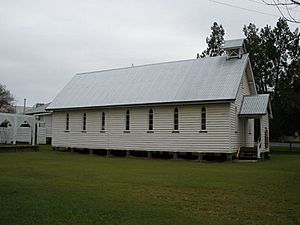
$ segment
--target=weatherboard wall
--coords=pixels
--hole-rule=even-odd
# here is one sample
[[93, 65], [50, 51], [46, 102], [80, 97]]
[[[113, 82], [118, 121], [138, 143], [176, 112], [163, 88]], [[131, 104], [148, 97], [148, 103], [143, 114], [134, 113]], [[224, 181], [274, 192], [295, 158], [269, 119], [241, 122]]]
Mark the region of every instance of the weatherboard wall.
[[[195, 105], [187, 105], [177, 106], [179, 113], [179, 133], [173, 133], [173, 118], [175, 106], [161, 106], [151, 107], [154, 114], [154, 128], [153, 133], [148, 132], [148, 114], [150, 107], [111, 108], [110, 109], [86, 110], [77, 110], [58, 112], [53, 112], [53, 121], [52, 125], [53, 137], [53, 147], [60, 147], [86, 148], [97, 149], [126, 150], [159, 151], [198, 152], [217, 152], [228, 153], [233, 151], [230, 147], [229, 143], [230, 127], [229, 119], [230, 103], [217, 103], [219, 104]], [[207, 115], [207, 129], [201, 132], [201, 110], [204, 105], [206, 107]], [[125, 132], [125, 115], [128, 108], [130, 111], [130, 132]], [[101, 131], [101, 115], [103, 111], [106, 113], [106, 128], [105, 132]], [[82, 131], [83, 113], [86, 113], [87, 119], [87, 127], [86, 131]], [[70, 117], [69, 131], [66, 131], [66, 115], [68, 112]]]
[[236, 98], [236, 100], [230, 104], [230, 118], [229, 116], [230, 124], [230, 145], [232, 149], [233, 150], [237, 151], [240, 147], [244, 146], [249, 147], [253, 147], [254, 145], [254, 121], [253, 119], [241, 118], [238, 117], [238, 112], [239, 114], [240, 110], [242, 104], [243, 96], [250, 95], [250, 87], [247, 76], [246, 71], [245, 71], [243, 75], [241, 80]]
[[45, 122], [46, 133], [46, 137], [52, 137], [52, 114], [49, 114], [44, 116]]
[[46, 144], [46, 128], [44, 127], [38, 127], [37, 132], [37, 143], [40, 144]]
[[261, 116], [261, 120], [260, 118], [261, 124], [260, 122], [261, 126], [261, 140], [262, 152], [266, 152], [266, 151], [268, 152], [269, 151], [269, 147], [270, 143], [266, 146], [266, 136], [269, 137], [269, 115], [268, 114]]

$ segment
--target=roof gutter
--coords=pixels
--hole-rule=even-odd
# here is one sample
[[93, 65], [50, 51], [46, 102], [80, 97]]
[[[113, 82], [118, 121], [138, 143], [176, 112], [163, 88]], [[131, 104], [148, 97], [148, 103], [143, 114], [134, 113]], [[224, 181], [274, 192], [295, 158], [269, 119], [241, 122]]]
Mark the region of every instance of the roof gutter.
[[52, 111], [48, 110], [50, 111], [36, 113], [28, 114], [25, 115], [39, 116], [50, 115], [52, 114]]
[[70, 110], [89, 109], [109, 108], [111, 108], [138, 107], [160, 106], [166, 106], [185, 105], [205, 104], [212, 104], [212, 103], [216, 104], [233, 102], [236, 99], [225, 99], [221, 100], [217, 100], [197, 101], [184, 101], [172, 102], [152, 103], [144, 103], [138, 104], [140, 103], [134, 104], [127, 104], [99, 106], [92, 106], [74, 107], [54, 108], [47, 108], [46, 111], [59, 111]]
[[260, 118], [258, 117], [266, 115], [266, 113], [260, 113], [258, 114], [238, 114], [239, 117], [242, 118], [240, 117], [247, 118]]

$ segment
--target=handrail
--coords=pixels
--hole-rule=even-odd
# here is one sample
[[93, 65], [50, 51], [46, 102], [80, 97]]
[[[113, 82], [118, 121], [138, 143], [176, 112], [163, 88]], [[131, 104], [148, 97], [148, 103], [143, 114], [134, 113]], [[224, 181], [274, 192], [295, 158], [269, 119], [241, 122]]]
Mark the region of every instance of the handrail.
[[260, 158], [261, 150], [261, 137], [259, 137], [257, 141], [257, 158]]
[[238, 160], [240, 153], [240, 147], [237, 152], [236, 157]]

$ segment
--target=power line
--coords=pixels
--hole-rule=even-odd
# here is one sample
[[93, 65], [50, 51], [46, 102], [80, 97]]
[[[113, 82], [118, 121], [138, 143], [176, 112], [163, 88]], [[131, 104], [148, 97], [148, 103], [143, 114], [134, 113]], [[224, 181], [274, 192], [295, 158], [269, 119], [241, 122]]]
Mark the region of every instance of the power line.
[[[251, 2], [263, 5], [268, 6], [270, 6], [265, 3], [257, 0], [249, 0], [247, 1]], [[300, 10], [296, 9], [294, 9], [298, 7], [296, 5], [293, 9], [291, 6], [289, 9], [294, 12], [300, 12]], [[284, 8], [286, 8], [285, 6]]]
[[264, 5], [266, 4], [262, 2], [257, 0], [249, 0], [247, 1], [252, 2]]
[[217, 1], [215, 0], [208, 0], [208, 1], [223, 5], [228, 6], [234, 8], [240, 9], [243, 10], [257, 13], [269, 16], [275, 17], [277, 18], [281, 16], [273, 14], [272, 14], [259, 11], [251, 9], [246, 8], [231, 4]]

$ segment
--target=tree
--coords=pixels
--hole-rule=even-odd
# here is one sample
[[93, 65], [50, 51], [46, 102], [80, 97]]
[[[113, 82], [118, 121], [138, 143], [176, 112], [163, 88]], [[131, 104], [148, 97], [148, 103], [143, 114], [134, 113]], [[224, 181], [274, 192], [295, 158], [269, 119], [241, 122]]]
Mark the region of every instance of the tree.
[[290, 43], [293, 39], [292, 32], [291, 32], [287, 23], [285, 20], [280, 18], [277, 23], [274, 29], [267, 25], [259, 31], [259, 29], [255, 27], [255, 25], [250, 23], [248, 26], [244, 26], [243, 30], [246, 37], [246, 45], [250, 55], [250, 58], [257, 86], [258, 92], [262, 93], [266, 93], [269, 89], [273, 89], [275, 98], [277, 97], [280, 84], [280, 77], [286, 73], [288, 66], [289, 56], [288, 52], [290, 51]]
[[[262, 0], [264, 3], [268, 5], [277, 7], [278, 10], [283, 18], [287, 21], [294, 23], [300, 23], [300, 18], [296, 18], [297, 8], [299, 8], [300, 6], [300, 1], [294, 0]], [[294, 13], [295, 11], [295, 15]]]
[[273, 101], [274, 108], [274, 114], [276, 114], [276, 118], [274, 115], [274, 123], [275, 129], [279, 125], [281, 126], [277, 128], [282, 132], [278, 132], [279, 134], [294, 135], [297, 131], [299, 134], [300, 128], [300, 123], [299, 119], [300, 111], [300, 49], [299, 40], [300, 34], [298, 29], [294, 30], [296, 31], [290, 33], [290, 40], [288, 44], [289, 48], [287, 50], [287, 64], [286, 69], [281, 75], [279, 79], [279, 85], [277, 91], [277, 97]]
[[[267, 49], [266, 45], [267, 39], [265, 36], [264, 40], [265, 38], [264, 44], [261, 37], [261, 32], [259, 32], [259, 30], [254, 24], [250, 23], [248, 26], [244, 26], [243, 30], [246, 37], [246, 47], [249, 53], [252, 67], [256, 85], [256, 87], [259, 93], [266, 93], [268, 89], [268, 85], [270, 85], [270, 81], [268, 78], [268, 72], [269, 72], [267, 68], [270, 66], [269, 63], [269, 51], [265, 50]], [[268, 27], [264, 33], [266, 34], [269, 29]]]
[[277, 98], [279, 94], [280, 84], [282, 80], [283, 80], [287, 73], [289, 63], [287, 62], [291, 59], [290, 58], [288, 53], [290, 49], [290, 42], [292, 42], [293, 37], [286, 20], [280, 18], [277, 23], [273, 30], [274, 38], [274, 45], [276, 50], [275, 50], [273, 59], [273, 67], [272, 71], [274, 75], [274, 98]]
[[209, 37], [207, 37], [206, 42], [208, 45], [207, 49], [204, 51], [202, 53], [201, 57], [209, 56], [212, 57], [220, 55], [222, 55], [224, 51], [221, 48], [222, 45], [224, 41], [224, 38], [225, 32], [221, 24], [219, 26], [217, 22], [214, 22], [212, 27], [211, 28], [212, 33], [211, 33]]
[[[271, 131], [270, 137], [274, 139], [281, 136], [292, 135], [296, 132], [300, 133], [300, 121], [299, 119], [300, 111], [300, 35], [298, 27], [293, 33], [290, 29], [287, 22], [284, 18], [280, 18], [277, 22], [274, 28], [267, 25], [260, 29], [251, 23], [247, 26], [244, 26], [243, 31], [246, 37], [246, 46], [249, 56], [258, 93], [271, 93], [271, 102], [273, 114], [273, 119], [270, 121]], [[215, 23], [211, 26], [212, 33], [207, 39], [208, 48], [202, 53], [202, 57], [207, 56], [213, 56], [222, 55], [222, 49], [220, 48], [223, 42], [224, 30], [222, 26]]]
[[1, 84], [0, 85], [0, 112], [8, 113], [13, 112], [15, 112], [15, 109], [13, 105], [15, 101], [15, 100], [12, 94], [11, 94], [9, 90], [7, 90], [5, 85]]
[[243, 30], [247, 39], [246, 40], [247, 49], [249, 53], [258, 92], [261, 93], [266, 93], [272, 91], [272, 105], [274, 118], [271, 121], [271, 138], [287, 135], [291, 135], [300, 129], [299, 123], [297, 115], [300, 115], [299, 104], [300, 104], [299, 99], [300, 95], [299, 90], [299, 65], [300, 61], [299, 32], [297, 28], [294, 32], [291, 32], [286, 20], [280, 18], [273, 29], [269, 25], [259, 30], [254, 24], [245, 25]]

